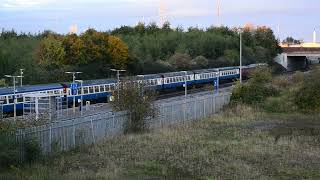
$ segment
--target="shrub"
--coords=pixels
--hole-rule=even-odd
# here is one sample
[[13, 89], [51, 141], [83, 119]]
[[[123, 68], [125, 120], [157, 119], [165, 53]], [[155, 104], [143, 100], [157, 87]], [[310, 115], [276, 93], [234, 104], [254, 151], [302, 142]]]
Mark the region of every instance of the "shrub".
[[320, 71], [314, 71], [299, 80], [303, 81], [301, 88], [296, 92], [294, 100], [299, 109], [300, 110], [304, 112], [320, 112], [320, 83], [319, 79], [320, 75]]
[[15, 166], [22, 165], [25, 163], [29, 163], [33, 162], [39, 158], [41, 153], [40, 150], [38, 142], [32, 139], [30, 139], [16, 138], [15, 133], [11, 133], [16, 131], [15, 130], [15, 126], [13, 124], [1, 121], [0, 124], [0, 170], [3, 170], [8, 168], [11, 166]]
[[239, 84], [238, 83], [233, 91], [233, 93], [231, 99], [232, 102], [237, 103], [239, 102], [247, 104], [257, 104], [261, 103], [268, 97], [276, 94], [276, 92], [273, 88], [265, 86], [266, 85], [260, 84], [254, 84], [250, 83], [252, 84], [245, 84], [243, 85]]
[[197, 67], [202, 68], [208, 68], [209, 63], [207, 58], [206, 58], [203, 56], [197, 56], [193, 61], [196, 63]]
[[320, 83], [310, 84], [312, 83], [306, 83], [309, 85], [304, 85], [297, 93], [295, 97], [295, 102], [299, 108], [299, 110], [307, 112], [320, 112]]
[[143, 132], [148, 130], [148, 125], [146, 119], [149, 117], [156, 115], [156, 109], [153, 103], [156, 100], [154, 91], [149, 89], [142, 83], [138, 85], [133, 81], [127, 81], [122, 83], [126, 85], [120, 87], [119, 92], [115, 91], [114, 95], [116, 100], [111, 103], [114, 110], [119, 111], [125, 111], [129, 113], [128, 119], [124, 126], [125, 130], [125, 133], [136, 133]]
[[169, 59], [169, 62], [173, 68], [174, 67], [177, 70], [187, 70], [191, 69], [191, 68], [193, 65], [192, 59], [189, 54], [174, 53], [176, 54], [172, 55]]
[[233, 93], [231, 99], [232, 102], [239, 102], [247, 104], [258, 104], [263, 102], [267, 97], [275, 95], [277, 92], [274, 88], [268, 85], [272, 78], [271, 71], [268, 69], [264, 68], [261, 68], [254, 70], [251, 75], [251, 78], [248, 83], [244, 84], [242, 84], [238, 83], [233, 91]]

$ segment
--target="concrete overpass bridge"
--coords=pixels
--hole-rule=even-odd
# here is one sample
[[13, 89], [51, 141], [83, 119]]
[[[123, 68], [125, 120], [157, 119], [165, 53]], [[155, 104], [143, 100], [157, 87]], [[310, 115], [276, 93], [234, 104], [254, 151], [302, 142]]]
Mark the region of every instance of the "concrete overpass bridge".
[[289, 71], [293, 71], [303, 69], [305, 69], [311, 64], [319, 63], [320, 59], [320, 47], [282, 47], [283, 49], [283, 53], [279, 55], [275, 58], [275, 61], [280, 64]]

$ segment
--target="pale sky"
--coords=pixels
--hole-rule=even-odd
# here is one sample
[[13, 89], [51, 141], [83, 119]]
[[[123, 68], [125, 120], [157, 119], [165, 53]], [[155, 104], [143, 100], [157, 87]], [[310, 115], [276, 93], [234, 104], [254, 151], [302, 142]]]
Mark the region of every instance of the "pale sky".
[[[89, 27], [95, 28], [99, 30], [107, 30], [124, 25], [134, 25], [141, 20], [147, 23], [160, 21], [158, 15], [160, 4], [164, 4], [165, 14], [173, 27], [179, 26], [186, 27], [192, 26], [207, 27], [217, 24], [217, 15], [216, 0], [0, 0], [0, 28], [10, 29], [14, 29], [20, 32], [39, 32], [47, 29], [63, 33], [68, 32], [72, 24], [77, 24], [80, 33]], [[280, 38], [291, 36], [311, 42], [313, 30], [316, 29], [320, 38], [320, 0], [221, 0], [221, 23], [230, 27], [243, 25], [249, 22], [256, 25], [265, 25], [272, 28], [278, 37], [278, 23], [280, 26]]]

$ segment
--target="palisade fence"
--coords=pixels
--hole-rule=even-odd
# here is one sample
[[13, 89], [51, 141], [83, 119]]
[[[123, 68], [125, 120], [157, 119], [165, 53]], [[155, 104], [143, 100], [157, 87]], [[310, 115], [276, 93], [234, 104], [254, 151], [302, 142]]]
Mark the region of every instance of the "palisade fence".
[[[16, 139], [20, 140], [33, 139], [39, 143], [43, 154], [49, 154], [54, 151], [67, 151], [77, 147], [96, 143], [106, 138], [122, 134], [124, 129], [124, 125], [127, 120], [128, 114], [124, 112], [110, 113], [102, 113], [80, 117], [76, 118], [49, 124], [24, 130], [17, 131], [16, 135]], [[150, 128], [160, 128], [167, 125], [181, 123], [194, 120], [198, 120], [204, 118], [209, 117], [218, 112], [223, 108], [223, 106], [229, 103], [231, 94], [229, 93], [223, 93], [219, 94], [212, 94], [199, 97], [194, 97], [179, 101], [157, 104], [158, 110], [157, 116], [146, 120]]]

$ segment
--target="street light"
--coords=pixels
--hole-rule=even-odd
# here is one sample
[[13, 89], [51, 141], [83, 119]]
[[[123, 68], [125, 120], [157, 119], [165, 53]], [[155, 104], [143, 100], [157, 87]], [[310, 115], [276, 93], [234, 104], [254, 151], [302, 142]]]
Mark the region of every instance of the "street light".
[[20, 74], [21, 78], [20, 85], [22, 88], [23, 80], [23, 76], [24, 72], [22, 71], [25, 69], [20, 69]]
[[14, 79], [13, 80], [13, 89], [14, 93], [13, 91], [14, 95], [13, 97], [14, 105], [14, 120], [16, 120], [16, 78], [22, 78], [22, 76], [15, 76], [9, 75], [5, 75], [5, 77], [10, 78]]
[[76, 80], [76, 82], [79, 82], [81, 87], [81, 100], [80, 107], [81, 115], [82, 117], [83, 105], [83, 80]]
[[242, 29], [240, 28], [239, 30], [240, 42], [239, 41], [240, 45], [240, 83], [242, 83]]
[[181, 71], [181, 72], [185, 73], [185, 78], [184, 76], [185, 84], [184, 82], [185, 88], [185, 99], [187, 96], [187, 76], [188, 72], [186, 71]]
[[[142, 78], [140, 79], [142, 80], [138, 81], [138, 88], [140, 88], [140, 82], [141, 81], [142, 87], [144, 87], [144, 86], [143, 82], [144, 84], [144, 79], [145, 75], [137, 75], [137, 77]], [[143, 93], [144, 89], [142, 89], [142, 91], [141, 95], [144, 96], [144, 91]]]
[[[64, 72], [67, 74], [72, 74], [73, 78], [73, 84], [75, 84], [76, 77], [75, 76], [76, 74], [80, 74], [83, 72]], [[73, 113], [75, 113], [75, 95], [73, 95]]]
[[119, 88], [120, 84], [120, 72], [125, 72], [126, 70], [111, 69], [110, 68], [111, 71], [116, 72], [117, 72], [117, 90], [118, 94], [117, 92], [118, 96], [118, 101], [120, 97], [119, 95], [119, 91], [120, 87]]

